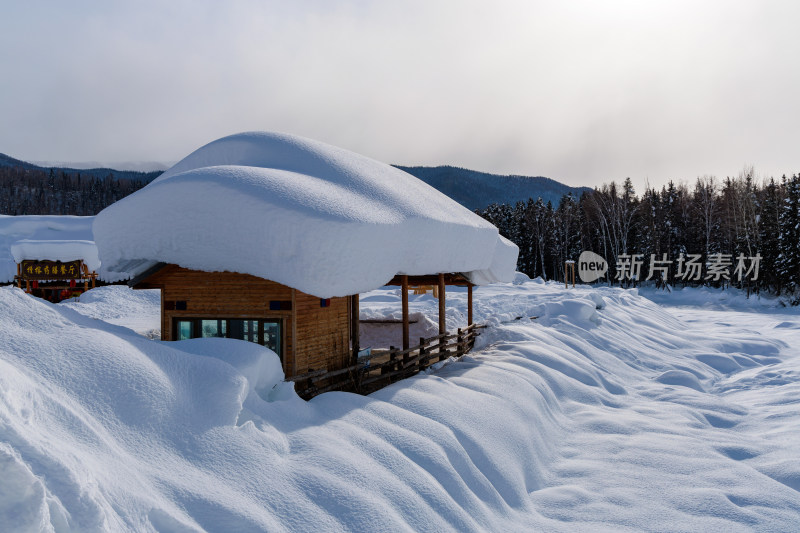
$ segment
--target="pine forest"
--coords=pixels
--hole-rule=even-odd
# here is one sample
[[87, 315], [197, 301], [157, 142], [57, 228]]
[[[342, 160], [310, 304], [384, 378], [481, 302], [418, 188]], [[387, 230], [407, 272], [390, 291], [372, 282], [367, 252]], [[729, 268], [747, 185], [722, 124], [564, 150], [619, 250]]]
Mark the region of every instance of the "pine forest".
[[[638, 282], [649, 278], [662, 286], [689, 285], [737, 286], [752, 292], [764, 291], [787, 295], [792, 304], [800, 304], [800, 175], [756, 181], [752, 168], [746, 168], [737, 177], [721, 180], [712, 176], [699, 177], [692, 186], [671, 181], [659, 190], [650, 187], [638, 197], [629, 178], [621, 184], [611, 182], [578, 197], [563, 195], [557, 206], [534, 199], [512, 205], [494, 204], [476, 212], [498, 227], [503, 235], [518, 244], [520, 251], [518, 269], [529, 276], [563, 280], [566, 260], [576, 260], [583, 250], [595, 251], [608, 261], [609, 271], [604, 283], [635, 285], [636, 280], [619, 272], [619, 259], [635, 257], [643, 264]], [[729, 268], [721, 275], [681, 276], [680, 263], [693, 256], [707, 269], [715, 262], [724, 262]], [[653, 276], [647, 276], [651, 261], [668, 266]], [[744, 263], [749, 272], [736, 272], [737, 260]], [[751, 267], [754, 258], [758, 258], [755, 272]]]

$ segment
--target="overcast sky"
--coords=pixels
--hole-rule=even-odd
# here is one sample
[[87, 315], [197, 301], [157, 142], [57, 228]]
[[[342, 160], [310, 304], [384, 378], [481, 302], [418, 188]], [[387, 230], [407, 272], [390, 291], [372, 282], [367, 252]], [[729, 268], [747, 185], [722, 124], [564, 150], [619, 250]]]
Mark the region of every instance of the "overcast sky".
[[22, 159], [57, 161], [176, 161], [207, 142], [243, 130], [285, 131], [328, 142], [389, 163], [412, 165], [451, 164], [489, 172], [547, 176], [569, 184], [593, 186], [630, 176], [640, 193], [645, 181], [660, 187], [668, 179], [692, 181], [700, 175], [735, 176], [748, 164], [761, 176], [800, 173], [800, 1], [471, 1], [253, 1], [21, 2], [0, 0], [0, 152]]

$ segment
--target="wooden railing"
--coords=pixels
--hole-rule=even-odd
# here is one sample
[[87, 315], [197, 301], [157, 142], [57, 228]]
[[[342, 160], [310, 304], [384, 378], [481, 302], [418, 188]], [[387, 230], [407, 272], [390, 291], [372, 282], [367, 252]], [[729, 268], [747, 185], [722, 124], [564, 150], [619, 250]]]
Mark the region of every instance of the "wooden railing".
[[305, 399], [309, 399], [319, 394], [337, 390], [368, 394], [399, 380], [414, 375], [436, 363], [452, 356], [459, 357], [470, 351], [483, 325], [473, 324], [464, 329], [459, 328], [455, 334], [446, 333], [427, 338], [420, 338], [419, 345], [403, 350], [392, 347], [388, 350], [373, 350], [370, 354], [358, 358], [354, 365], [328, 372], [326, 368], [291, 377], [285, 381], [294, 381], [299, 395]]

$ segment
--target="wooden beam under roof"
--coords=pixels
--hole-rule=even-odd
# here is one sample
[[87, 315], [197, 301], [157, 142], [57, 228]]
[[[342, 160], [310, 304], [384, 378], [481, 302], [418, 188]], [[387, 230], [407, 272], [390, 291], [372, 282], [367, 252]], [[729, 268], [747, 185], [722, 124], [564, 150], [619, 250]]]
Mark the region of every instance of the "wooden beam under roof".
[[[439, 274], [432, 274], [430, 275], [407, 275], [407, 281], [409, 285], [439, 285]], [[444, 279], [446, 285], [457, 286], [469, 286], [473, 284], [461, 273], [443, 273]], [[389, 286], [403, 286], [403, 275], [398, 274], [385, 285]]]

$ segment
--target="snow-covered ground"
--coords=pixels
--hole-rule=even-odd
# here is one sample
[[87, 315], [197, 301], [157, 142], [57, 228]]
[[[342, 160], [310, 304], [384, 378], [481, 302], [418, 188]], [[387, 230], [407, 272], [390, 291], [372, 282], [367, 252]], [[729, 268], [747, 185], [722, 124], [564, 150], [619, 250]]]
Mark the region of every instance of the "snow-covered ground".
[[[304, 403], [282, 382], [276, 357], [266, 349], [241, 341], [211, 339], [164, 343], [140, 336], [157, 326], [158, 298], [119, 287], [96, 289], [75, 302], [52, 305], [11, 288], [0, 288], [0, 523], [9, 531], [238, 531], [279, 530], [632, 531], [796, 531], [800, 522], [800, 360], [800, 315], [767, 299], [746, 299], [731, 292], [692, 290], [671, 293], [584, 287], [565, 290], [563, 285], [518, 279], [518, 284], [489, 285], [475, 290], [475, 317], [490, 324], [469, 356], [366, 396], [331, 392]], [[396, 287], [362, 294], [362, 317], [399, 316], [400, 298]], [[466, 292], [447, 290], [448, 328], [466, 324]], [[419, 314], [422, 331], [436, 321], [437, 300], [428, 295], [411, 297], [411, 311]], [[387, 329], [372, 338], [381, 343], [392, 335]]]

